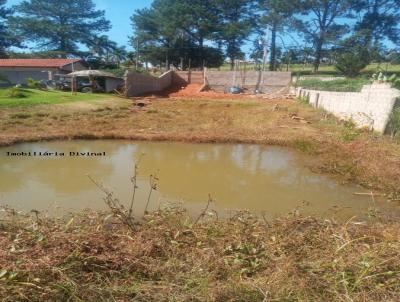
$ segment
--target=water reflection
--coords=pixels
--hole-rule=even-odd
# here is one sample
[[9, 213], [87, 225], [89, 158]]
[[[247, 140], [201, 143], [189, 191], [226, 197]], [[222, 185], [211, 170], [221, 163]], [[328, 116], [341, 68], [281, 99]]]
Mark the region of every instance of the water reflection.
[[[123, 200], [129, 200], [131, 192], [130, 178], [134, 162], [141, 158], [139, 176], [141, 188], [138, 193], [137, 211], [142, 211], [148, 188], [148, 176], [157, 171], [160, 178], [159, 191], [152, 200], [153, 209], [161, 201], [179, 201], [184, 200], [190, 209], [198, 209], [205, 205], [209, 192], [215, 198], [217, 209], [247, 209], [258, 212], [265, 211], [271, 215], [284, 214], [305, 203], [312, 205], [304, 211], [319, 214], [324, 213], [334, 206], [339, 206], [345, 209], [341, 215], [349, 216], [365, 211], [369, 205], [368, 197], [352, 195], [360, 188], [339, 185], [334, 181], [323, 176], [313, 174], [303, 166], [304, 158], [297, 154], [281, 148], [253, 145], [230, 145], [134, 142], [120, 141], [69, 141], [59, 142], [24, 144], [0, 149], [0, 203], [7, 203], [22, 210], [45, 209], [54, 201], [69, 210], [77, 210], [87, 207], [99, 209], [104, 207], [101, 199], [102, 195], [87, 178], [88, 173], [108, 186]], [[46, 158], [28, 157], [18, 158], [5, 156], [7, 151], [13, 152], [30, 151], [39, 151], [68, 152], [73, 151], [88, 152], [106, 152], [107, 157], [54, 157]]]

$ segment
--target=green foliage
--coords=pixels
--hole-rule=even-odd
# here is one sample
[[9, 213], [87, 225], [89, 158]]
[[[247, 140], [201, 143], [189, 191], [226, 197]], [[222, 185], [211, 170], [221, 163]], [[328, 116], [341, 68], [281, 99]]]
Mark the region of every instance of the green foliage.
[[323, 81], [319, 79], [308, 79], [300, 80], [295, 84], [299, 87], [309, 89], [327, 91], [350, 92], [359, 92], [363, 86], [369, 83], [369, 80], [365, 78], [355, 78], [353, 79], [340, 79], [328, 81]]
[[368, 51], [357, 47], [358, 48], [349, 49], [344, 52], [340, 54], [336, 57], [336, 61], [335, 68], [342, 74], [347, 77], [353, 78], [359, 76], [362, 70], [370, 64], [370, 59]]
[[277, 54], [276, 43], [277, 35], [290, 25], [290, 19], [295, 13], [299, 11], [300, 5], [300, 1], [296, 0], [289, 1], [273, 0], [267, 1], [261, 1], [260, 5], [260, 9], [263, 13], [260, 21], [263, 26], [269, 26], [271, 31], [271, 51], [270, 66], [270, 70], [277, 70]]
[[354, 141], [361, 133], [362, 132], [358, 129], [356, 127], [353, 121], [349, 120], [344, 122], [344, 126], [341, 133], [341, 137], [343, 141]]
[[30, 77], [31, 78], [27, 78], [27, 84], [29, 88], [34, 89], [40, 89], [41, 85], [40, 86], [40, 81], [34, 80], [34, 79]]
[[302, 104], [309, 104], [309, 100], [308, 98], [303, 96], [299, 96], [298, 98], [297, 96], [297, 101]]
[[23, 89], [20, 88], [16, 86], [14, 87], [10, 87], [12, 88], [7, 89], [7, 94], [6, 92], [7, 97], [14, 99], [16, 99], [25, 98], [26, 96]]
[[371, 61], [372, 56], [370, 55], [373, 51], [369, 45], [368, 39], [367, 41], [364, 36], [358, 34], [354, 34], [341, 42], [339, 46], [334, 52], [333, 56], [336, 62], [335, 67], [339, 72], [347, 77], [353, 78], [359, 75], [364, 68], [368, 66]]
[[325, 45], [338, 40], [338, 38], [348, 31], [348, 26], [345, 24], [340, 24], [337, 20], [348, 15], [351, 5], [351, 1], [343, 0], [345, 1], [331, 0], [309, 0], [302, 2], [303, 12], [309, 15], [305, 18], [304, 16], [295, 17], [294, 24], [298, 31], [302, 33], [306, 39], [310, 41], [315, 45], [314, 54], [314, 71], [318, 70], [320, 65]]
[[[250, 16], [250, 2], [246, 0], [225, 1], [219, 0], [155, 0], [150, 8], [137, 10], [131, 18], [135, 35], [130, 39], [135, 49], [133, 57], [140, 55], [141, 60], [149, 62], [156, 66], [160, 65], [171, 64], [178, 67], [183, 63], [184, 68], [189, 67], [189, 60], [191, 67], [200, 67], [204, 64], [208, 67], [218, 67], [223, 64], [224, 58], [221, 50], [225, 50], [225, 54], [232, 60], [244, 57], [240, 48], [244, 43], [251, 31], [254, 18]], [[215, 42], [220, 48], [210, 47], [208, 42]]]
[[61, 51], [67, 54], [78, 54], [78, 43], [85, 45], [90, 46], [92, 39], [100, 33], [110, 29], [110, 23], [105, 18], [105, 12], [101, 10], [96, 10], [92, 0], [27, 0], [16, 6], [17, 15], [9, 20], [16, 33], [28, 41], [32, 41], [38, 44], [38, 47], [46, 49]]
[[392, 87], [400, 90], [400, 79], [396, 74], [392, 74], [388, 79], [388, 81], [392, 86]]
[[256, 23], [255, 22], [254, 15], [251, 8], [251, 1], [245, 0], [233, 0], [229, 1], [219, 0], [214, 0], [215, 6], [218, 16], [219, 23], [217, 26], [217, 31], [215, 35], [216, 42], [223, 45], [226, 45], [225, 50], [226, 56], [230, 59], [231, 65], [231, 69], [233, 69], [235, 59], [243, 59], [244, 55], [240, 48], [242, 46], [254, 28]]
[[[391, 115], [390, 120], [389, 126], [390, 132], [392, 138], [399, 137], [400, 135], [400, 107], [396, 108], [395, 108]], [[400, 102], [400, 98], [399, 97], [398, 102]]]
[[315, 148], [314, 144], [309, 141], [303, 140], [298, 140], [294, 142], [294, 146], [293, 147], [297, 150], [305, 153], [309, 153], [310, 154], [314, 152], [316, 147]]
[[400, 0], [363, 0], [361, 1], [354, 1], [355, 6], [353, 8], [356, 13], [361, 13], [362, 18], [356, 23], [355, 28], [356, 33], [363, 35], [368, 41], [372, 45], [376, 48], [379, 48], [382, 41], [386, 39], [393, 42], [395, 45], [399, 40], [399, 32], [398, 23], [400, 16], [400, 10], [396, 9], [395, 8], [400, 6]]
[[9, 47], [14, 46], [18, 46], [19, 44], [19, 40], [11, 31], [9, 27], [8, 20], [13, 13], [13, 10], [5, 6], [7, 1], [5, 0], [0, 0], [0, 58], [7, 57], [7, 53], [6, 52]]

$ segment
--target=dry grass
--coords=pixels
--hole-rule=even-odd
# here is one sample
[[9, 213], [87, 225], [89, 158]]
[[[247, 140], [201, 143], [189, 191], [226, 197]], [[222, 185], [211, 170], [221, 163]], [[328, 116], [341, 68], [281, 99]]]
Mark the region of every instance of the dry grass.
[[0, 146], [21, 142], [55, 139], [69, 139], [80, 138], [93, 139], [100, 138], [107, 139], [119, 138], [137, 140], [163, 140], [197, 142], [258, 143], [293, 147], [304, 152], [311, 153], [315, 159], [309, 165], [316, 171], [331, 173], [342, 180], [361, 184], [368, 188], [389, 193], [393, 199], [400, 199], [400, 145], [386, 137], [353, 129], [350, 124], [340, 123], [329, 115], [293, 100], [258, 100], [254, 99], [232, 100], [178, 99], [154, 98], [147, 101], [148, 105], [143, 108], [134, 105], [132, 100], [116, 99], [109, 101], [100, 101], [88, 104], [84, 103], [39, 106], [19, 108], [5, 108], [0, 111]]
[[212, 215], [196, 224], [180, 209], [166, 209], [147, 216], [132, 230], [119, 224], [107, 214], [87, 213], [63, 219], [36, 218], [9, 214], [0, 221], [0, 296], [4, 302], [21, 301], [240, 301], [400, 301], [400, 226], [398, 222], [371, 222], [363, 224], [352, 220], [342, 224], [295, 216], [278, 219], [270, 223], [245, 213], [241, 213], [227, 220], [219, 221]]

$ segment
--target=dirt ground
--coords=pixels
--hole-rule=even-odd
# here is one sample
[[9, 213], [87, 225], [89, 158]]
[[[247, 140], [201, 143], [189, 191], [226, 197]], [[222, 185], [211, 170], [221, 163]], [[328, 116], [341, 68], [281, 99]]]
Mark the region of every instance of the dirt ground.
[[[14, 108], [2, 108], [0, 112], [0, 145], [7, 145], [20, 142], [56, 139], [72, 139], [76, 138], [95, 139], [109, 139], [118, 138], [134, 140], [163, 140], [192, 142], [249, 143], [257, 143], [291, 147], [311, 155], [312, 161], [309, 167], [318, 172], [330, 173], [341, 180], [360, 184], [369, 189], [387, 193], [396, 203], [400, 196], [400, 145], [387, 137], [354, 128], [351, 124], [340, 122], [328, 114], [292, 99], [267, 99], [241, 95], [235, 96], [217, 93], [217, 98], [210, 98], [216, 92], [193, 93], [182, 91], [176, 94], [172, 93], [167, 97], [152, 96], [131, 99], [114, 98], [90, 103], [75, 103]], [[190, 98], [184, 96], [190, 94]]]

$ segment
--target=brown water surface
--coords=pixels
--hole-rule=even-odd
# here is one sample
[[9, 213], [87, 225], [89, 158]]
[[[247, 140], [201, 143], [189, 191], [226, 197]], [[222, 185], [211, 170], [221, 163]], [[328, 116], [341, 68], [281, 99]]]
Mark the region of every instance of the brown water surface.
[[[46, 142], [22, 144], [0, 149], [0, 204], [5, 204], [22, 211], [58, 209], [62, 212], [86, 209], [106, 209], [102, 200], [103, 195], [89, 179], [87, 173], [113, 191], [120, 200], [126, 203], [130, 200], [132, 188], [130, 179], [132, 175], [134, 162], [140, 159], [139, 174], [139, 187], [135, 207], [136, 214], [143, 213], [149, 189], [149, 175], [156, 173], [159, 177], [158, 191], [151, 198], [150, 209], [155, 209], [160, 205], [180, 202], [194, 214], [198, 213], [205, 205], [210, 193], [215, 201], [213, 207], [223, 214], [236, 209], [245, 209], [259, 213], [264, 212], [269, 216], [285, 214], [299, 208], [304, 214], [316, 214], [323, 217], [337, 216], [343, 218], [364, 214], [372, 205], [370, 196], [355, 196], [353, 192], [366, 192], [357, 186], [342, 185], [326, 176], [312, 173], [305, 165], [306, 157], [293, 151], [277, 147], [254, 145], [197, 144], [154, 142], [133, 142], [117, 140], [109, 141], [79, 141]], [[69, 152], [99, 152], [100, 156], [70, 156]], [[58, 156], [38, 156], [38, 152], [58, 152]], [[7, 152], [14, 153], [31, 152], [31, 155], [9, 156]], [[378, 206], [383, 209], [387, 207], [386, 202], [378, 202]]]

